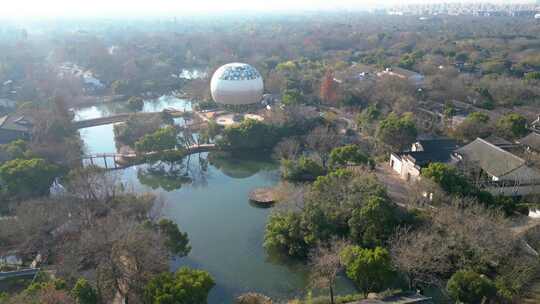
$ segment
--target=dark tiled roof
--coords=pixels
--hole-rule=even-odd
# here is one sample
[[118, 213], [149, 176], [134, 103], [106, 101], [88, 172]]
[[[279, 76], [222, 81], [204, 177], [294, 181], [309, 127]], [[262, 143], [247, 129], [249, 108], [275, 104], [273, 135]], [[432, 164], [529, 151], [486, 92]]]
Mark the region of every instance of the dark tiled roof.
[[539, 151], [540, 151], [540, 134], [539, 134], [535, 132], [530, 133], [530, 134], [519, 140], [519, 143], [523, 145], [527, 146], [534, 150]]
[[478, 138], [477, 139], [465, 146], [457, 150], [456, 152], [461, 155], [467, 160], [477, 163], [479, 167], [488, 173], [494, 176], [499, 177], [503, 176], [511, 172], [524, 165], [525, 161], [512, 153], [508, 152], [497, 146], [482, 139]]
[[490, 135], [489, 137], [484, 138], [484, 140], [497, 146], [502, 147], [506, 146], [510, 146], [514, 145], [513, 143], [500, 137], [494, 135]]
[[422, 167], [431, 163], [436, 162], [440, 162], [444, 163], [450, 161], [451, 157], [452, 151], [449, 150], [445, 152], [438, 151], [436, 152], [420, 151], [402, 152], [398, 154], [402, 157], [407, 157], [411, 158], [416, 165]]
[[459, 148], [458, 142], [452, 139], [444, 138], [440, 138], [438, 139], [431, 139], [419, 140], [418, 142], [422, 147], [424, 151], [428, 152], [432, 152], [445, 153], [449, 151], [452, 151], [458, 148]]
[[452, 153], [459, 147], [456, 141], [451, 139], [445, 138], [437, 138], [433, 139], [422, 139], [417, 142], [422, 150], [418, 151], [411, 151], [398, 153], [399, 156], [411, 158], [414, 163], [419, 166], [422, 167], [430, 163], [437, 162], [443, 162], [441, 163], [450, 162]]

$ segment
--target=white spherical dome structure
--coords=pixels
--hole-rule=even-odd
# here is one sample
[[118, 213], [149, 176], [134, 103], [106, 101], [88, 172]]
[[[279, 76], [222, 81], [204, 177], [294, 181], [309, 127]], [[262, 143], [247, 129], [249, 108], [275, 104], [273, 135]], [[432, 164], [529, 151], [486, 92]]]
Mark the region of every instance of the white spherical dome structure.
[[242, 63], [231, 63], [222, 66], [213, 74], [211, 81], [211, 93], [215, 102], [228, 105], [243, 105], [256, 103], [261, 101], [264, 87], [262, 77], [258, 71], [255, 68], [248, 64]]

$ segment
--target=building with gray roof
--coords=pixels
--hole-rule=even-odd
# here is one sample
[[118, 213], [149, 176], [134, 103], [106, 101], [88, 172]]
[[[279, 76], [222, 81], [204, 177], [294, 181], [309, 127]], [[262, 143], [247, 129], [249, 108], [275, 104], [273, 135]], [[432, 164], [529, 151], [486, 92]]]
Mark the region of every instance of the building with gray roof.
[[476, 140], [456, 150], [455, 155], [463, 167], [468, 170], [479, 170], [484, 178], [478, 181], [479, 186], [495, 195], [503, 195], [516, 196], [530, 194], [540, 194], [540, 171], [536, 168], [529, 166], [525, 160], [512, 153], [505, 150], [500, 147], [481, 138], [477, 138]]

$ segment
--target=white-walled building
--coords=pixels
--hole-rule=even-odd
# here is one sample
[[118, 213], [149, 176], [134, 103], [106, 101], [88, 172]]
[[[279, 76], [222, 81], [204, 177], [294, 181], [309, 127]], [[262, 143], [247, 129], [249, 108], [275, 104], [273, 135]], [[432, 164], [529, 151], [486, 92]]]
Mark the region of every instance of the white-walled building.
[[440, 162], [444, 163], [452, 161], [452, 152], [458, 148], [457, 142], [451, 139], [443, 138], [436, 139], [420, 140], [412, 144], [410, 150], [402, 152], [392, 153], [390, 157], [390, 165], [393, 170], [399, 174], [401, 178], [409, 181], [413, 181], [418, 179], [421, 173], [422, 168], [434, 162]]

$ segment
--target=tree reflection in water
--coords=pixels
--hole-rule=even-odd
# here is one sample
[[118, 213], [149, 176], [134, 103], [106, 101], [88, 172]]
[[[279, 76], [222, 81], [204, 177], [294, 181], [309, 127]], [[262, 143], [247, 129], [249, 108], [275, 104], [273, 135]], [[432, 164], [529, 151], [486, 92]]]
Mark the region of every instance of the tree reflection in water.
[[197, 154], [195, 155], [189, 155], [181, 159], [171, 160], [157, 160], [144, 167], [138, 169], [137, 174], [140, 183], [150, 187], [153, 189], [161, 188], [168, 192], [174, 191], [180, 189], [183, 185], [190, 184], [193, 186], [203, 186], [207, 184], [208, 174], [208, 160], [201, 154]]

